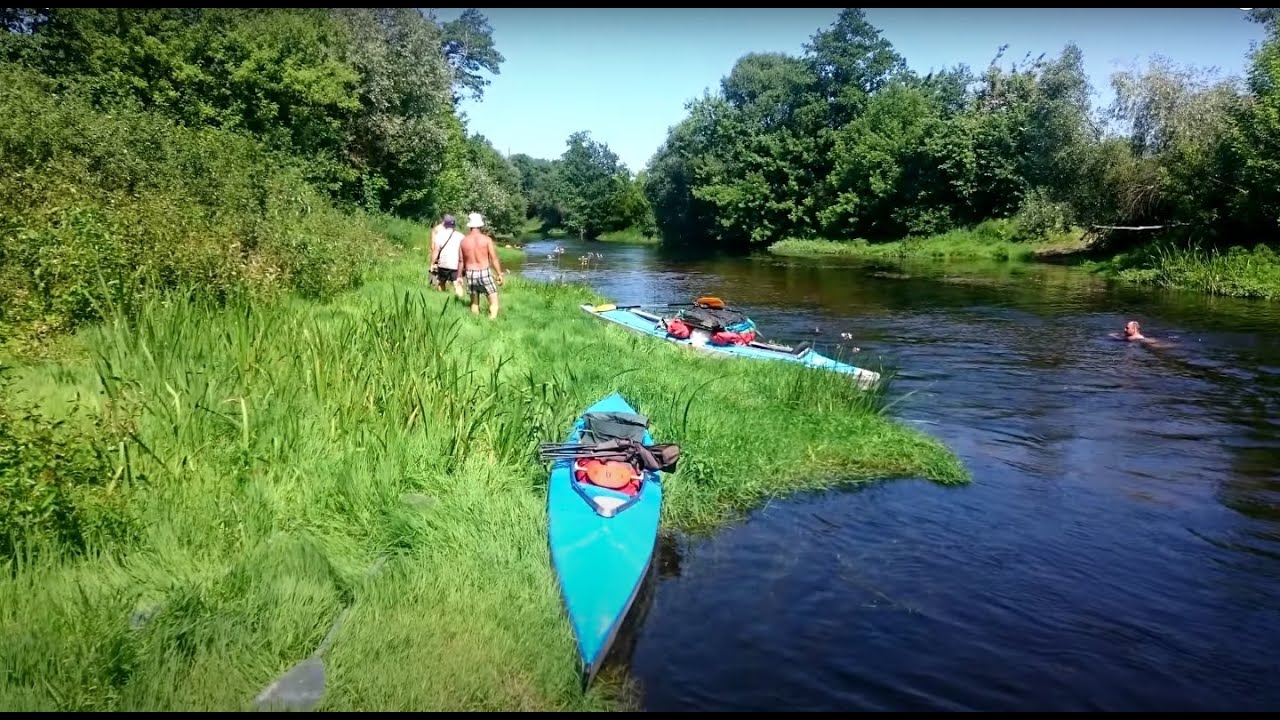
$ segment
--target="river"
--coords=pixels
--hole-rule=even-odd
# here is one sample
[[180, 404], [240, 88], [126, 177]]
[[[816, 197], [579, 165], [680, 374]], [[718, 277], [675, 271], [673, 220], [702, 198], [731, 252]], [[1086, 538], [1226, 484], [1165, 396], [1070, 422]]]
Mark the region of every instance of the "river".
[[[651, 248], [547, 239], [528, 243], [522, 275], [585, 281], [616, 302], [687, 302], [699, 295], [715, 295], [748, 312], [772, 341], [852, 344], [861, 349], [851, 360], [880, 358], [896, 371], [894, 415], [949, 444], [974, 474], [971, 485], [948, 489], [922, 480], [894, 480], [845, 491], [811, 494], [774, 502], [712, 537], [665, 550], [662, 573], [629, 657], [647, 710], [1264, 711], [1279, 706], [1280, 549], [1280, 305], [1120, 286], [1066, 267], [921, 263], [887, 267], [855, 262], [762, 258], [674, 260]], [[1106, 338], [1131, 318], [1172, 346], [1158, 350]]]

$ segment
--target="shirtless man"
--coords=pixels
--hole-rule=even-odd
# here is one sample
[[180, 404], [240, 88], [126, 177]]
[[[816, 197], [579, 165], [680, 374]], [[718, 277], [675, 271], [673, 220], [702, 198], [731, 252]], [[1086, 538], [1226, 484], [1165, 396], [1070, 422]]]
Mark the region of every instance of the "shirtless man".
[[496, 319], [499, 309], [498, 291], [490, 267], [492, 265], [497, 274], [497, 284], [504, 284], [503, 273], [493, 239], [480, 230], [485, 224], [481, 213], [470, 213], [468, 223], [469, 233], [463, 238], [460, 248], [466, 283], [469, 290], [471, 301], [471, 313], [479, 314], [479, 295], [484, 294], [488, 299], [489, 319]]
[[1168, 343], [1153, 338], [1149, 338], [1141, 333], [1140, 324], [1135, 321], [1128, 321], [1124, 327], [1123, 334], [1112, 333], [1111, 337], [1118, 340], [1140, 342], [1148, 346], [1160, 348], [1168, 347]]

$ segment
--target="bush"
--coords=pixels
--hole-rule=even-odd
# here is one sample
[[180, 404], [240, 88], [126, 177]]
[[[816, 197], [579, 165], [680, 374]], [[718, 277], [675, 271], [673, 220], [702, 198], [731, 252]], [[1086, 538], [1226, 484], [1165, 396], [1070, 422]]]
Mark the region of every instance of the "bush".
[[89, 426], [73, 420], [54, 420], [12, 397], [5, 387], [0, 387], [0, 528], [0, 559], [9, 559], [24, 549], [35, 550], [34, 545], [53, 546], [78, 553], [103, 541], [119, 541], [132, 535], [133, 526], [125, 495], [131, 483], [138, 480], [128, 472], [128, 461], [118, 473], [109, 453], [124, 430], [99, 416]]
[[361, 216], [343, 213], [306, 181], [295, 161], [267, 150], [251, 138], [228, 130], [184, 127], [153, 113], [127, 108], [98, 112], [79, 91], [56, 95], [43, 77], [13, 64], [0, 64], [0, 337], [65, 332], [106, 316], [112, 308], [130, 314], [136, 298], [145, 290], [187, 288], [221, 301], [235, 294], [293, 290], [312, 297], [326, 297], [360, 283], [381, 241]]

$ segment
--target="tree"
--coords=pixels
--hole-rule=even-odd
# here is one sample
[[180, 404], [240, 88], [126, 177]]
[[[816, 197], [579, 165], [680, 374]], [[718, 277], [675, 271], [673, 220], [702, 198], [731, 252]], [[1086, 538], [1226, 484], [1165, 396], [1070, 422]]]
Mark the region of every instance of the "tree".
[[525, 218], [538, 218], [542, 222], [544, 230], [562, 226], [564, 212], [558, 192], [556, 177], [560, 160], [535, 159], [526, 154], [520, 153], [509, 158], [519, 174], [521, 191], [525, 199]]
[[[486, 17], [476, 8], [468, 8], [456, 19], [442, 25], [441, 49], [454, 75], [454, 82], [460, 89], [469, 91], [474, 99], [479, 100], [483, 97], [484, 88], [490, 84], [490, 80], [480, 75], [483, 70], [495, 75], [500, 74], [500, 67], [506, 58], [496, 49], [492, 36], [492, 29]], [[454, 97], [455, 103], [461, 99], [461, 93], [455, 90]]]
[[561, 159], [558, 175], [559, 194], [563, 201], [565, 226], [583, 238], [593, 239], [603, 232], [621, 228], [617, 211], [619, 195], [626, 187], [625, 181], [629, 181], [629, 175], [616, 154], [605, 144], [591, 139], [588, 131], [580, 131], [572, 134], [566, 142], [567, 148]]
[[823, 94], [832, 107], [832, 128], [840, 127], [858, 113], [868, 97], [878, 91], [896, 76], [906, 71], [906, 61], [865, 17], [861, 8], [847, 8], [841, 10], [835, 22], [828, 28], [817, 32], [804, 47], [808, 61], [816, 76]]
[[450, 92], [452, 74], [440, 52], [441, 30], [417, 10], [400, 8], [334, 10], [347, 27], [349, 40], [345, 45], [345, 60], [360, 73], [360, 108], [352, 120], [347, 140], [347, 158], [362, 183], [361, 197], [376, 197], [376, 206], [405, 214], [423, 216], [439, 214], [444, 204], [441, 180], [450, 153], [461, 151], [465, 133], [455, 114]]

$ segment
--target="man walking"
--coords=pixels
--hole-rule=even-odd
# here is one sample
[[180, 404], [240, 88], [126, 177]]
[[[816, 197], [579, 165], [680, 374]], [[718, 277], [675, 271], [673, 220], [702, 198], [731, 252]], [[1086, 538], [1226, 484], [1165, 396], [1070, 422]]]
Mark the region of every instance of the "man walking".
[[432, 284], [443, 291], [448, 284], [452, 284], [456, 295], [460, 298], [464, 297], [461, 280], [459, 276], [460, 246], [463, 238], [462, 234], [455, 230], [455, 218], [450, 214], [446, 214], [440, 224], [433, 228], [430, 252], [433, 258], [430, 270], [433, 277]]
[[491, 237], [480, 230], [485, 224], [481, 213], [470, 213], [468, 224], [469, 232], [463, 239], [460, 247], [466, 282], [470, 293], [471, 305], [471, 313], [479, 314], [479, 296], [484, 293], [488, 300], [489, 317], [492, 321], [497, 317], [499, 309], [498, 291], [490, 267], [497, 272], [497, 284], [503, 284], [503, 273], [494, 242]]

